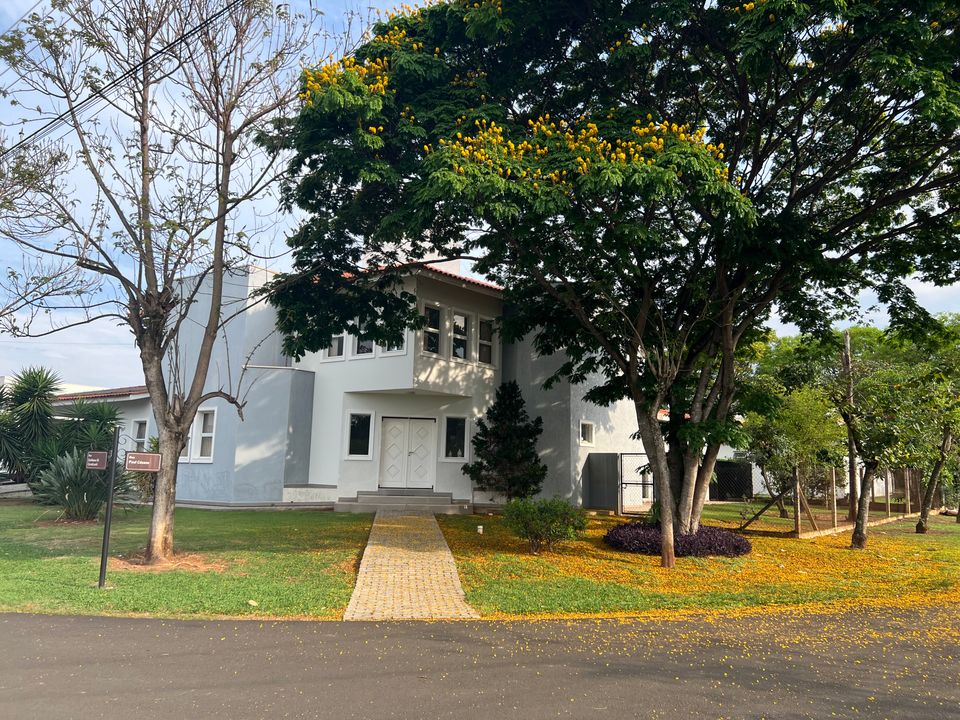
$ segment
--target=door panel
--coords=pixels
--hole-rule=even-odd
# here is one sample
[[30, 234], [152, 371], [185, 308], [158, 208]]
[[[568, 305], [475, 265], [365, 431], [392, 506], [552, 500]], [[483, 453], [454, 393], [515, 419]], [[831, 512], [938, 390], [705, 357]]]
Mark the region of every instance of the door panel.
[[437, 460], [437, 451], [436, 422], [432, 420], [409, 419], [406, 487], [417, 488], [434, 488]]
[[406, 487], [407, 457], [407, 444], [409, 424], [408, 419], [392, 418], [385, 418], [382, 423], [381, 460], [379, 486], [401, 488]]

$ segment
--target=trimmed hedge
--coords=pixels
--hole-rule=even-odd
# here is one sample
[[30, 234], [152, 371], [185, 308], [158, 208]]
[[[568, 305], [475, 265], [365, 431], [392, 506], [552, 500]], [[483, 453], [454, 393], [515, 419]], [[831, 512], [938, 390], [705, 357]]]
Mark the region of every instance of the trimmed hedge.
[[[675, 535], [674, 540], [675, 553], [677, 557], [692, 556], [696, 557], [717, 556], [734, 557], [748, 554], [752, 549], [750, 542], [738, 534], [722, 528], [702, 526], [696, 533], [685, 535]], [[613, 548], [628, 552], [658, 556], [661, 551], [661, 531], [659, 525], [638, 521], [623, 524], [613, 528], [604, 536], [605, 542]]]

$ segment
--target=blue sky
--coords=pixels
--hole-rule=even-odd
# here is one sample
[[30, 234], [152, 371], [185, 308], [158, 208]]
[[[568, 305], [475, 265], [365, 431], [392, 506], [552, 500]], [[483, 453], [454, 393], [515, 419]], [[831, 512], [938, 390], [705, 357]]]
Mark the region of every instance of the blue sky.
[[[15, 339], [0, 335], [0, 375], [9, 375], [28, 365], [44, 365], [57, 371], [65, 382], [103, 387], [142, 384], [142, 375], [136, 349], [129, 330], [110, 321], [103, 321], [82, 328], [65, 331], [52, 336], [39, 339]], [[365, 14], [379, 8], [384, 9], [397, 6], [397, 2], [344, 2], [340, 0], [293, 0], [293, 4], [306, 7], [311, 5], [325, 13], [328, 23], [336, 24], [348, 10]], [[915, 288], [922, 305], [936, 312], [960, 310], [960, 287], [938, 288], [917, 284]], [[5, 30], [34, 4], [35, 0], [0, 0], [0, 32]], [[6, 267], [16, 256], [15, 248], [0, 246], [0, 267]], [[791, 332], [790, 328], [775, 322], [774, 327], [780, 332]], [[878, 322], [883, 323], [882, 312], [871, 316]]]

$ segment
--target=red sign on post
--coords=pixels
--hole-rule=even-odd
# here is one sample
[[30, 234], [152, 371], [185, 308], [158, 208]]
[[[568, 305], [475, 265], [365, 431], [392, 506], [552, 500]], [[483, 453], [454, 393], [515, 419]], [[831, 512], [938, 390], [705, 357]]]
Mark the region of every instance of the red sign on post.
[[161, 465], [161, 455], [155, 453], [127, 452], [125, 462], [125, 468], [128, 471], [145, 472], [159, 472]]
[[88, 451], [86, 454], [85, 465], [85, 469], [90, 470], [104, 470], [107, 468], [108, 460], [108, 453], [104, 451]]

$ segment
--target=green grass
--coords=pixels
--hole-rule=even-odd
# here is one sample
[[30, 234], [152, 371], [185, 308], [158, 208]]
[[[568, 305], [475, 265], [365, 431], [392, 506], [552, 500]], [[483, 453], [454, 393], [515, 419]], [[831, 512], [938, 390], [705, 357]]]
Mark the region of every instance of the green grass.
[[[826, 603], [897, 603], [905, 608], [925, 602], [933, 592], [960, 601], [960, 527], [953, 518], [933, 516], [927, 536], [913, 533], [914, 520], [871, 528], [866, 551], [851, 551], [849, 532], [806, 541], [774, 536], [750, 536], [754, 552], [741, 558], [678, 558], [676, 570], [660, 569], [659, 558], [615, 551], [601, 540], [606, 531], [624, 519], [600, 517], [592, 518], [585, 536], [556, 552], [533, 557], [523, 543], [512, 536], [497, 517], [450, 516], [438, 518], [457, 563], [468, 601], [486, 617], [559, 616], [575, 614], [632, 614], [652, 611], [705, 610], [733, 610], [786, 605], [814, 606]], [[705, 517], [709, 524], [738, 526], [742, 504], [709, 505]], [[484, 524], [484, 534], [476, 533], [477, 524]]]
[[[371, 516], [307, 511], [209, 511], [178, 508], [175, 518], [175, 546], [178, 553], [190, 553], [217, 569], [199, 570], [174, 569], [157, 572], [111, 568], [107, 577], [108, 590], [98, 590], [97, 583], [102, 526], [97, 524], [49, 524], [57, 516], [54, 510], [24, 503], [0, 501], [0, 611], [22, 611], [71, 614], [145, 614], [169, 617], [257, 616], [339, 618], [352, 592], [358, 562], [370, 530]], [[143, 550], [147, 534], [149, 510], [143, 508], [115, 513], [110, 555], [128, 557]]]

